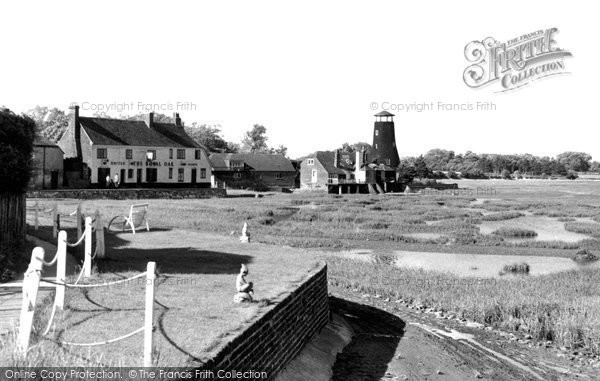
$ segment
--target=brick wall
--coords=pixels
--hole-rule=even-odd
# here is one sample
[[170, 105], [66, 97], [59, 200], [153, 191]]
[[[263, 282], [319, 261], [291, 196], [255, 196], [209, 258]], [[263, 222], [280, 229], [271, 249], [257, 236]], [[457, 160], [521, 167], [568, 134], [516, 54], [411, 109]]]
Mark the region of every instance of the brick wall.
[[204, 188], [166, 189], [157, 188], [152, 189], [119, 188], [121, 189], [75, 189], [53, 190], [40, 190], [36, 191], [32, 190], [27, 192], [27, 198], [63, 198], [86, 199], [155, 199], [160, 198], [173, 199], [196, 198], [221, 197], [226, 197], [226, 189]]
[[[266, 372], [270, 380], [292, 360], [315, 334], [328, 323], [330, 318], [327, 285], [327, 268], [324, 263], [314, 274], [294, 291], [285, 297], [247, 329], [232, 340], [212, 359], [206, 362], [199, 370], [213, 370], [216, 380], [218, 371], [225, 372], [234, 370], [242, 372], [247, 371]], [[246, 379], [266, 380], [259, 377]]]

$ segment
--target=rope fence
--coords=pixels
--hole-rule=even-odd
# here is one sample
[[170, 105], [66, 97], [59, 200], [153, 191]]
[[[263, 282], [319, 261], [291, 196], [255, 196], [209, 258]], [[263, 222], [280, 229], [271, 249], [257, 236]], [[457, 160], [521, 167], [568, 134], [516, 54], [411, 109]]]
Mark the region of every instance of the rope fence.
[[[56, 285], [55, 299], [50, 318], [42, 335], [44, 336], [49, 333], [56, 314], [56, 309], [64, 309], [64, 296], [65, 288], [80, 288], [105, 287], [132, 281], [139, 278], [146, 277], [145, 306], [145, 312], [144, 325], [133, 331], [113, 339], [88, 343], [81, 343], [65, 341], [61, 341], [61, 345], [72, 346], [91, 347], [109, 344], [132, 337], [140, 332], [144, 332], [143, 366], [148, 367], [153, 366], [153, 347], [154, 311], [156, 284], [156, 262], [148, 262], [146, 271], [131, 277], [101, 284], [76, 284], [81, 277], [81, 273], [76, 282], [72, 284], [66, 283], [65, 278], [67, 235], [65, 231], [60, 231], [58, 239], [58, 247], [57, 252], [53, 260], [49, 262], [44, 261], [45, 252], [43, 248], [37, 247], [33, 249], [30, 263], [25, 273], [23, 284], [23, 297], [17, 341], [17, 348], [25, 357], [28, 353], [38, 291], [41, 280]], [[44, 266], [50, 266], [57, 263], [57, 274], [55, 282], [41, 277]], [[86, 217], [86, 232], [91, 233], [91, 217]]]

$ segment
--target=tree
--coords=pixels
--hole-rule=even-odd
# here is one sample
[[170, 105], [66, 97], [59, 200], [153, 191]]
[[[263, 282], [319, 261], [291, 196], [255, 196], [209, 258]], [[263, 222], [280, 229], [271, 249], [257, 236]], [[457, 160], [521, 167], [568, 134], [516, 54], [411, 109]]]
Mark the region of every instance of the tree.
[[276, 148], [271, 148], [270, 150], [272, 154], [279, 154], [285, 156], [283, 157], [287, 157], [287, 152], [288, 148], [283, 145], [280, 145]]
[[600, 162], [596, 161], [593, 161], [590, 165], [589, 171], [600, 173]]
[[398, 180], [405, 183], [409, 183], [413, 181], [413, 180], [416, 176], [416, 172], [414, 166], [413, 166], [408, 163], [404, 161], [401, 161], [396, 171]]
[[69, 116], [62, 110], [55, 108], [49, 108], [45, 106], [37, 106], [26, 112], [26, 115], [30, 117], [34, 122], [36, 126], [36, 130], [39, 135], [43, 136], [53, 142], [58, 142], [68, 127]]
[[431, 173], [431, 171], [428, 167], [422, 155], [415, 160], [414, 167], [416, 177], [421, 178], [421, 179], [430, 177]]
[[185, 130], [187, 133], [193, 140], [207, 148], [211, 152], [222, 152], [231, 153], [236, 151], [233, 145], [224, 140], [221, 134], [221, 130], [219, 125], [213, 126], [209, 126], [205, 124], [198, 124], [195, 122], [190, 126], [186, 126]]
[[21, 193], [25, 191], [31, 178], [33, 145], [35, 135], [36, 125], [33, 119], [26, 115], [18, 116], [8, 109], [4, 108], [0, 110], [0, 161], [2, 164], [0, 167], [0, 193]]
[[581, 172], [588, 171], [592, 157], [589, 154], [581, 152], [565, 152], [557, 156], [557, 161], [564, 166], [566, 170]]
[[431, 150], [426, 153], [423, 157], [429, 169], [439, 171], [446, 170], [449, 162], [453, 159], [455, 155], [454, 151], [445, 150], [436, 148]]
[[268, 138], [266, 135], [266, 129], [263, 125], [255, 124], [252, 129], [246, 132], [242, 141], [241, 150], [245, 152], [259, 153], [262, 152], [268, 152], [268, 147], [267, 142]]

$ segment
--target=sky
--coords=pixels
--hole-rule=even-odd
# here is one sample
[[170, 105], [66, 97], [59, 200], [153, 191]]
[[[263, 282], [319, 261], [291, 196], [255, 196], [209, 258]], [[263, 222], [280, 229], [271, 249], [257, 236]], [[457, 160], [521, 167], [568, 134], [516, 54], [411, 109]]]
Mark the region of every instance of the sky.
[[[600, 83], [596, 68], [600, 59], [594, 4], [547, 1], [460, 2], [355, 1], [230, 1], [208, 2], [186, 1], [87, 1], [21, 1], [3, 3], [0, 31], [2, 42], [0, 104], [21, 113], [41, 104], [66, 110], [73, 101], [79, 104], [83, 116], [102, 110], [113, 116], [152, 111], [168, 114], [179, 112], [184, 123], [220, 124], [225, 140], [239, 142], [245, 132], [257, 123], [266, 126], [270, 146], [285, 145], [291, 158], [360, 141], [372, 142], [374, 114], [388, 108], [395, 116], [397, 146], [401, 157], [422, 154], [433, 148], [484, 153], [527, 153], [551, 157], [565, 151], [584, 151], [600, 161], [600, 145], [597, 140], [597, 95]], [[463, 73], [468, 64], [464, 54], [466, 43], [491, 37], [503, 42], [537, 30], [555, 27], [560, 31], [555, 37], [556, 44], [574, 55], [564, 60], [568, 74], [550, 77], [514, 91], [499, 93], [490, 87], [472, 89], [463, 82]], [[476, 104], [490, 101], [491, 110], [447, 110], [445, 105]], [[433, 103], [434, 108], [420, 112], [399, 105]]]

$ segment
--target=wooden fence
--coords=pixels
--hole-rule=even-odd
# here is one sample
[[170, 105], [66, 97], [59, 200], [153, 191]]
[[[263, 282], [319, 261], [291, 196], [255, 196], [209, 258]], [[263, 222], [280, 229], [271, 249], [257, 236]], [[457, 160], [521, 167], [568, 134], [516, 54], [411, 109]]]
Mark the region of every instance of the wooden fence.
[[24, 241], [26, 234], [26, 194], [0, 193], [0, 250], [2, 249], [9, 248]]

